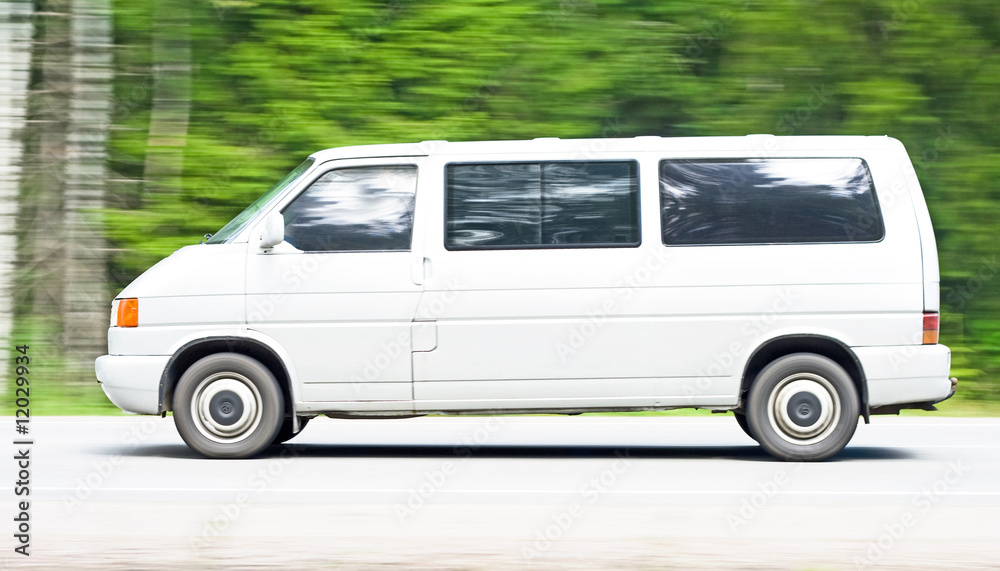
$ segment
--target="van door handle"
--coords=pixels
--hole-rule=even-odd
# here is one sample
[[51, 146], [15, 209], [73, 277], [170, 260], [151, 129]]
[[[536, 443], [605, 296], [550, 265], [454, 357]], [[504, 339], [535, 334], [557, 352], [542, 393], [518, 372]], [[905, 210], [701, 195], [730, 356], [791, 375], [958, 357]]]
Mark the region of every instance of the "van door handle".
[[412, 260], [411, 271], [411, 279], [415, 285], [423, 285], [430, 274], [430, 260], [425, 257], [420, 257]]

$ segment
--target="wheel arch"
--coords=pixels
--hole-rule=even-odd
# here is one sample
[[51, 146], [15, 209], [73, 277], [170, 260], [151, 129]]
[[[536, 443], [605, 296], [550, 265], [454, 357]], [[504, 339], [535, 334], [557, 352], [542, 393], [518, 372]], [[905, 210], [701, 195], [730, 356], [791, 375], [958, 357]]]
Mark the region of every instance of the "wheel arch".
[[849, 374], [857, 389], [860, 397], [860, 409], [866, 423], [869, 422], [870, 409], [868, 403], [867, 381], [860, 361], [852, 350], [845, 344], [833, 338], [821, 335], [801, 334], [797, 335], [786, 335], [773, 338], [764, 343], [755, 350], [745, 365], [740, 388], [740, 403], [744, 402], [748, 390], [758, 375], [768, 364], [781, 357], [795, 353], [813, 353], [832, 359]]
[[173, 410], [173, 393], [177, 383], [185, 371], [193, 364], [204, 357], [218, 353], [236, 353], [255, 359], [271, 371], [280, 386], [285, 404], [285, 414], [293, 414], [294, 404], [292, 397], [289, 372], [282, 360], [274, 350], [261, 341], [245, 337], [212, 337], [193, 340], [180, 347], [169, 360], [160, 379], [159, 390], [159, 412], [164, 413]]

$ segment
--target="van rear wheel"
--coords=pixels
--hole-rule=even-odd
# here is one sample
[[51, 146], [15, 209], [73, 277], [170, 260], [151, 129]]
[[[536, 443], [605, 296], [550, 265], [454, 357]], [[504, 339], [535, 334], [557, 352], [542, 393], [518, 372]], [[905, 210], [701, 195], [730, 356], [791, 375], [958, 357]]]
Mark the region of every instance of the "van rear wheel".
[[175, 424], [182, 439], [195, 451], [209, 458], [246, 458], [256, 455], [271, 444], [282, 425], [284, 406], [282, 392], [273, 374], [261, 363], [244, 355], [233, 353], [219, 353], [202, 358], [186, 370], [177, 384], [173, 404]]
[[777, 359], [762, 370], [750, 388], [746, 409], [750, 432], [766, 451], [780, 459], [792, 461], [812, 461], [826, 459], [842, 450], [853, 436], [857, 426], [860, 410], [858, 392], [849, 374], [831, 359], [811, 353], [797, 353]]

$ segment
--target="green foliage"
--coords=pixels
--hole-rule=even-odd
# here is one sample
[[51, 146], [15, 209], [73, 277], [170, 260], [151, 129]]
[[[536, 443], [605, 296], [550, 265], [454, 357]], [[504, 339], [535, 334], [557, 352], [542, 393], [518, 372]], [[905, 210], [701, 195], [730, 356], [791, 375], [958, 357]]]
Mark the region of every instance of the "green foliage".
[[[1000, 210], [1000, 127], [991, 117], [1000, 104], [1000, 4], [983, 0], [715, 0], [701, 3], [570, 0], [427, 2], [222, 1], [188, 2], [193, 66], [191, 113], [184, 151], [182, 186], [167, 192], [153, 192], [138, 184], [118, 184], [106, 218], [110, 238], [120, 253], [113, 262], [119, 287], [174, 249], [213, 232], [311, 152], [322, 148], [367, 143], [520, 138], [657, 135], [826, 134], [888, 134], [904, 142], [918, 171], [936, 227], [940, 255], [945, 329], [942, 341], [954, 348], [954, 372], [962, 379], [964, 395], [1000, 401], [1000, 302], [996, 224]], [[111, 167], [124, 179], [142, 180], [149, 128], [152, 3], [117, 2], [116, 121]]]
[[[22, 316], [19, 320], [9, 346], [3, 349], [8, 351], [7, 364], [14, 372], [15, 358], [24, 355], [15, 351], [15, 346], [27, 346], [28, 368], [29, 409], [31, 416], [58, 415], [94, 415], [120, 413], [119, 409], [110, 402], [95, 379], [92, 363], [73, 363], [63, 352], [58, 341], [60, 329], [53, 318], [41, 316]], [[0, 399], [0, 415], [13, 417], [17, 409], [14, 376], [10, 374], [10, 382], [6, 385], [7, 398]], [[85, 378], [87, 382], [66, 382]]]

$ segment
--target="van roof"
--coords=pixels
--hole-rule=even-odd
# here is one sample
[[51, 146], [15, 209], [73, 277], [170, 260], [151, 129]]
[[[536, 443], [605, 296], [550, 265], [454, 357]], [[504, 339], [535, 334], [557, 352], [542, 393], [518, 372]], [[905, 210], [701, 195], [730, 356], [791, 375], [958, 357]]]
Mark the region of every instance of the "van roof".
[[743, 136], [708, 137], [674, 137], [642, 136], [630, 138], [568, 139], [547, 137], [525, 140], [458, 142], [432, 140], [415, 143], [365, 145], [332, 148], [317, 152], [310, 156], [320, 162], [334, 159], [440, 155], [445, 154], [494, 154], [522, 152], [578, 153], [585, 157], [595, 153], [612, 152], [672, 151], [728, 151], [772, 154], [776, 152], [812, 150], [819, 151], [883, 149], [902, 145], [888, 136], [778, 136], [766, 134], [754, 134]]

